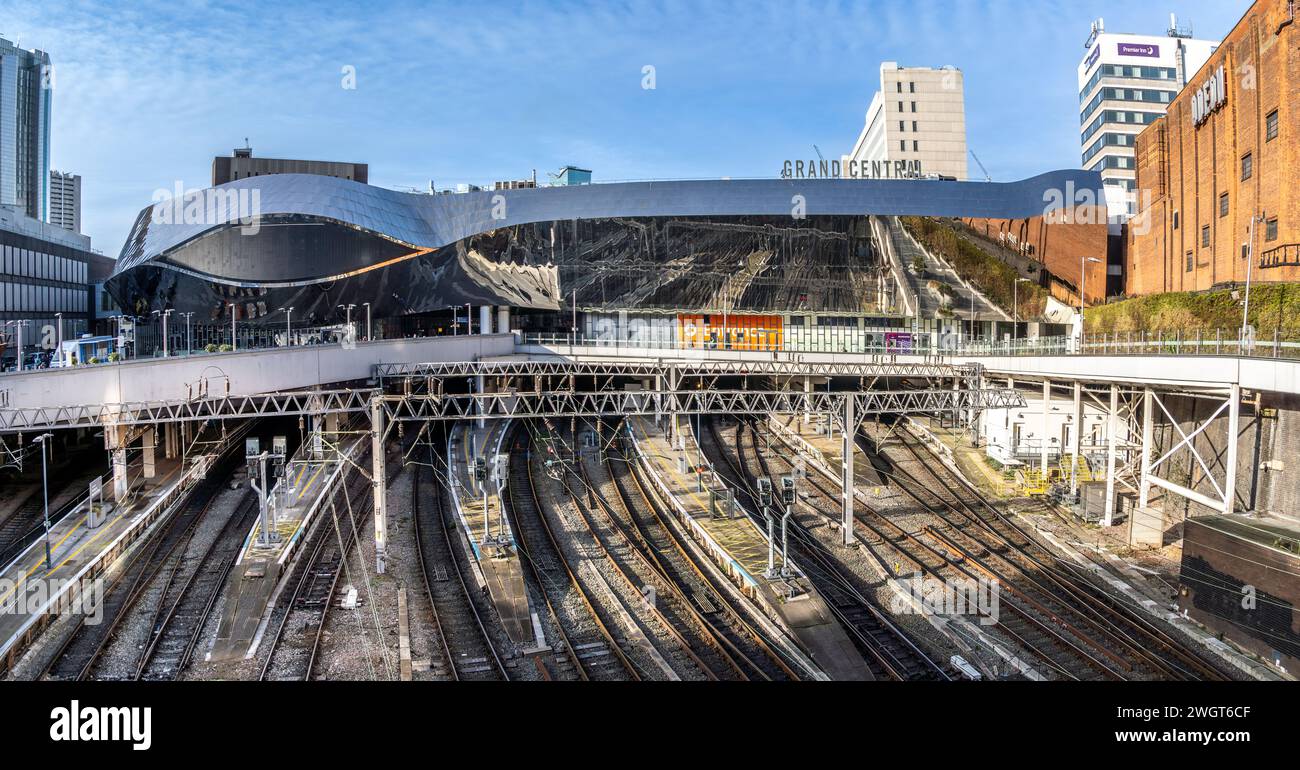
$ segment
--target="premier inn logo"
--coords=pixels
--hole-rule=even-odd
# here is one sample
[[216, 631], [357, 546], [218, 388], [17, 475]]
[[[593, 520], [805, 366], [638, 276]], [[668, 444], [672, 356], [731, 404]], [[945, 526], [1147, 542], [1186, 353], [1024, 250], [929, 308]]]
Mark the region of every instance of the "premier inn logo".
[[68, 707], [56, 707], [51, 712], [50, 739], [55, 742], [129, 742], [135, 751], [148, 751], [151, 747], [151, 707], [102, 707], [82, 706], [74, 699]]

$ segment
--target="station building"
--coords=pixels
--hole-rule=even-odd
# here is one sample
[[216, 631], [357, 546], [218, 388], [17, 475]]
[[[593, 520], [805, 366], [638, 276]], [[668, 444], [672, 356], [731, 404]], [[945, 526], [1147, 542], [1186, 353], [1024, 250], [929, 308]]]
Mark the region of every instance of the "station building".
[[1126, 270], [1128, 295], [1205, 290], [1216, 286], [1244, 283], [1249, 272], [1252, 281], [1300, 281], [1300, 194], [1294, 181], [1300, 176], [1300, 40], [1295, 0], [1257, 0], [1167, 109], [1166, 114], [1146, 128], [1136, 140], [1138, 215], [1130, 224]]

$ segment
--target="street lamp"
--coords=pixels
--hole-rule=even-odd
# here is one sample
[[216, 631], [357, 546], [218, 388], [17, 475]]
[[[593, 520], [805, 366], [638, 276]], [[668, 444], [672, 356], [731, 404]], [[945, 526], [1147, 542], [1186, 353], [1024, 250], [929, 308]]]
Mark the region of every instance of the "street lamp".
[[62, 347], [63, 341], [62, 312], [55, 313], [57, 321], [56, 351], [61, 363], [62, 365]]
[[49, 517], [48, 486], [46, 460], [46, 442], [54, 435], [46, 432], [33, 440], [41, 446], [43, 495], [46, 566], [47, 571], [52, 569], [52, 559], [50, 539], [51, 524]]
[[231, 313], [231, 325], [232, 341], [231, 345], [232, 351], [237, 351], [236, 316], [236, 303], [227, 303]]
[[286, 312], [286, 339], [285, 346], [287, 347], [291, 345], [291, 315], [294, 308], [291, 306], [287, 308], [280, 308], [280, 310]]
[[1018, 312], [1018, 287], [1019, 283], [1033, 283], [1029, 279], [1021, 278], [1016, 278], [1013, 287], [1013, 339], [1018, 339], [1018, 325], [1019, 321]]
[[167, 320], [169, 315], [175, 310], [168, 309], [164, 311], [152, 311], [154, 315], [161, 316], [164, 348], [164, 357], [168, 358], [170, 354], [169, 349], [169, 341]]
[[367, 327], [366, 340], [367, 342], [372, 341], [371, 309], [371, 302], [366, 302], [362, 304], [366, 309]]
[[1081, 267], [1080, 304], [1079, 353], [1083, 353], [1084, 331], [1084, 322], [1086, 287], [1086, 263], [1096, 263], [1100, 264], [1103, 261], [1094, 257], [1086, 257], [1081, 256]]
[[187, 355], [191, 355], [192, 350], [191, 319], [194, 313], [192, 312], [186, 312], [180, 313], [186, 320], [186, 331], [187, 351]]
[[458, 310], [458, 306], [453, 305], [448, 307], [452, 312], [451, 324], [453, 331], [453, 336], [458, 336], [458, 320], [457, 316]]
[[1256, 223], [1265, 221], [1266, 211], [1252, 216], [1250, 230], [1244, 304], [1243, 308], [1242, 323], [1239, 339], [1238, 353], [1243, 354], [1247, 336], [1252, 267], [1254, 260], [1255, 237]]

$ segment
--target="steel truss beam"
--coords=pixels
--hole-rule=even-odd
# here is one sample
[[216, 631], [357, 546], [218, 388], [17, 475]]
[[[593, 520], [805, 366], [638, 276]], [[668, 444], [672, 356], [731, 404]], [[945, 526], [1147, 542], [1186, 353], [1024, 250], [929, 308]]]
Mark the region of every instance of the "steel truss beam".
[[43, 429], [197, 421], [229, 418], [310, 415], [366, 411], [373, 389], [286, 392], [186, 400], [140, 402], [43, 408], [0, 409], [0, 432], [22, 432]]
[[676, 414], [756, 414], [817, 412], [830, 414], [842, 431], [846, 399], [852, 398], [857, 418], [878, 414], [928, 413], [954, 410], [1023, 407], [1023, 399], [1017, 392], [1005, 390], [934, 390], [813, 392], [701, 389], [697, 390], [569, 392], [565, 391], [470, 394], [413, 394], [380, 396], [388, 421], [586, 417]]
[[616, 376], [645, 378], [675, 373], [677, 377], [738, 376], [894, 377], [905, 378], [948, 378], [973, 379], [982, 372], [982, 364], [918, 363], [898, 363], [884, 360], [859, 362], [754, 361], [741, 360], [721, 361], [633, 361], [512, 360], [502, 361], [414, 363], [378, 364], [375, 370], [379, 379], [464, 377], [473, 376], [503, 377], [568, 376]]
[[[1167, 407], [1161, 394], [1152, 389], [1147, 389], [1144, 394], [1143, 436], [1147, 449], [1143, 459], [1139, 484], [1139, 506], [1146, 507], [1149, 501], [1150, 487], [1154, 485], [1169, 492], [1225, 513], [1232, 513], [1235, 508], [1237, 464], [1241, 395], [1239, 386], [1233, 385], [1228, 394], [1208, 418], [1197, 419], [1190, 433], [1185, 431]], [[1157, 471], [1182, 449], [1186, 449], [1198, 466], [1214, 492], [1208, 495], [1160, 476]], [[1207, 430], [1216, 419], [1226, 413], [1228, 423], [1223, 460], [1216, 454], [1207, 459], [1197, 448], [1195, 439]], [[1178, 440], [1160, 457], [1153, 459], [1153, 431], [1157, 408], [1164, 416], [1163, 424], [1171, 425]], [[1221, 466], [1222, 482], [1216, 477], [1212, 464]], [[1164, 394], [1165, 398], [1177, 394]]]

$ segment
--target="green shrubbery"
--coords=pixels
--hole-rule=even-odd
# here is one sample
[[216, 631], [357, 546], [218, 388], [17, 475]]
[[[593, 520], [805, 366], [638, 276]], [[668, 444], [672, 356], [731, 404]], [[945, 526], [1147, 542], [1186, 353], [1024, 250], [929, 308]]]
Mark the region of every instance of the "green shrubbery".
[[1009, 313], [1017, 311], [1021, 319], [1035, 319], [1046, 311], [1048, 292], [1035, 284], [1021, 283], [1017, 294], [1016, 281], [1021, 277], [1016, 269], [972, 243], [951, 225], [941, 220], [921, 217], [901, 217], [904, 227], [929, 251], [945, 259], [962, 278], [976, 288], [989, 300]]
[[[1086, 314], [1086, 332], [1093, 333], [1181, 332], [1190, 336], [1198, 334], [1213, 336], [1217, 328], [1234, 337], [1241, 324], [1245, 289], [1221, 289], [1205, 292], [1175, 292], [1130, 299], [1090, 308]], [[1260, 337], [1271, 338], [1275, 332], [1284, 339], [1300, 338], [1300, 284], [1290, 283], [1251, 284], [1249, 320]]]

